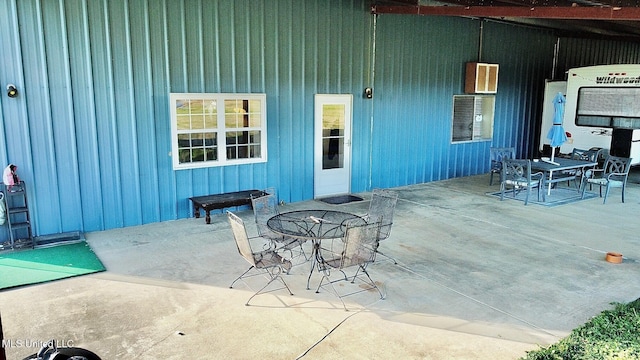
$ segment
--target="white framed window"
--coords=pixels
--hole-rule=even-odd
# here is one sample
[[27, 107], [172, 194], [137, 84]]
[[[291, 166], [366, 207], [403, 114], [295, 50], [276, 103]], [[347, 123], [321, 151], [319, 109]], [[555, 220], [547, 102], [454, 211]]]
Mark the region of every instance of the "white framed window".
[[491, 95], [453, 95], [453, 102], [452, 137], [451, 143], [477, 141], [492, 141], [495, 104], [495, 96]]
[[173, 170], [267, 162], [267, 147], [266, 94], [226, 94], [204, 93], [170, 93], [170, 103], [172, 134], [172, 156]]

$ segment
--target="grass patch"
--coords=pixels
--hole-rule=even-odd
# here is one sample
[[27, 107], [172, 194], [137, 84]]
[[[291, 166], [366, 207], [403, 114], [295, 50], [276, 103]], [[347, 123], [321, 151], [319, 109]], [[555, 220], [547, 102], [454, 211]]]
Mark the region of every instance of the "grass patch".
[[640, 298], [628, 304], [613, 303], [614, 307], [612, 310], [606, 310], [583, 325], [573, 330], [570, 335], [556, 343], [538, 350], [528, 352], [522, 360], [563, 360], [576, 359], [593, 360], [614, 359], [618, 360], [635, 359], [640, 359]]

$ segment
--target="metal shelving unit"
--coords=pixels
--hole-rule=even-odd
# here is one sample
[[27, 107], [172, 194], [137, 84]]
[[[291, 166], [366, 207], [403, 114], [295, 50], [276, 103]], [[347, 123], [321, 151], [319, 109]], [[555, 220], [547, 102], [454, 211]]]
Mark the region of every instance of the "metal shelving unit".
[[34, 246], [27, 196], [25, 181], [20, 181], [19, 185], [15, 185], [9, 190], [7, 186], [3, 185], [3, 189], [7, 220], [6, 223], [9, 233], [9, 240], [0, 244], [0, 250], [12, 250], [26, 248], [33, 248]]

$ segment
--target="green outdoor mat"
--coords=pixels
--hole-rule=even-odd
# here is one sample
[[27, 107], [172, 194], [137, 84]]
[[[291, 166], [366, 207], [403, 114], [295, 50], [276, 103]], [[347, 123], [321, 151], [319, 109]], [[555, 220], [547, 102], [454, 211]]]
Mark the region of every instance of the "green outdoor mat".
[[4, 253], [0, 253], [0, 289], [39, 283], [98, 272], [107, 270], [86, 242], [81, 242], [36, 249]]

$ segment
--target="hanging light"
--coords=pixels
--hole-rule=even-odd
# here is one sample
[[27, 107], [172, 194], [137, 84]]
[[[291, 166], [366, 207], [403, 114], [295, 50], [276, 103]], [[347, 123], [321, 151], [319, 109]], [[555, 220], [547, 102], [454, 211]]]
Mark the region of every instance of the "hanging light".
[[12, 98], [13, 98], [17, 97], [18, 93], [18, 91], [15, 85], [13, 84], [8, 84], [7, 87], [7, 95]]

